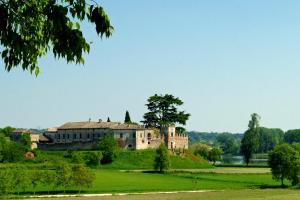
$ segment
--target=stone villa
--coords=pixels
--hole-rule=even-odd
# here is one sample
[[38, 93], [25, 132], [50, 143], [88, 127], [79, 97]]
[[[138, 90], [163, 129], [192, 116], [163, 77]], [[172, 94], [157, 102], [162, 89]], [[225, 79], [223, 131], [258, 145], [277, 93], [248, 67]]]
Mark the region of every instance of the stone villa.
[[164, 126], [160, 131], [156, 131], [137, 124], [127, 124], [116, 122], [103, 122], [100, 120], [96, 122], [91, 121], [81, 122], [68, 122], [57, 128], [49, 128], [43, 135], [49, 139], [49, 143], [39, 143], [38, 148], [50, 150], [61, 150], [70, 149], [74, 150], [85, 149], [93, 149], [97, 148], [98, 141], [107, 134], [112, 134], [115, 139], [117, 139], [119, 146], [125, 149], [138, 149], [157, 148], [163, 141], [167, 145], [168, 149], [188, 149], [188, 138], [187, 134], [177, 134], [175, 126]]

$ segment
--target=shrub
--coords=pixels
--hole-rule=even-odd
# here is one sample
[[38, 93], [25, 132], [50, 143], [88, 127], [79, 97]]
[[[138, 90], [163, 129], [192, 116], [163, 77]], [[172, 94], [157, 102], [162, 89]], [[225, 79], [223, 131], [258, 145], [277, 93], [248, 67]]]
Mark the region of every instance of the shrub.
[[95, 166], [99, 165], [102, 158], [102, 153], [100, 152], [87, 152], [85, 155], [85, 160], [87, 165], [91, 166]]
[[207, 145], [203, 144], [194, 144], [192, 147], [194, 154], [200, 156], [205, 159], [208, 159], [210, 149], [212, 148]]
[[108, 134], [101, 139], [99, 143], [99, 148], [102, 152], [102, 156], [103, 156], [101, 160], [101, 164], [107, 164], [112, 162], [117, 156], [119, 152], [118, 142], [117, 142], [113, 136], [114, 135]]
[[208, 157], [209, 161], [212, 161], [215, 166], [216, 161], [222, 160], [221, 159], [221, 150], [217, 148], [214, 148], [209, 151], [209, 155]]
[[162, 143], [156, 151], [156, 153], [154, 161], [154, 168], [155, 170], [159, 170], [160, 173], [164, 172], [164, 171], [169, 169], [170, 165], [170, 158], [168, 150], [164, 143]]
[[88, 168], [83, 166], [84, 165], [76, 165], [72, 167], [72, 177], [71, 175], [72, 182], [75, 186], [79, 187], [79, 193], [81, 192], [82, 188], [83, 187], [87, 187], [91, 186], [93, 181], [95, 180], [95, 176]]

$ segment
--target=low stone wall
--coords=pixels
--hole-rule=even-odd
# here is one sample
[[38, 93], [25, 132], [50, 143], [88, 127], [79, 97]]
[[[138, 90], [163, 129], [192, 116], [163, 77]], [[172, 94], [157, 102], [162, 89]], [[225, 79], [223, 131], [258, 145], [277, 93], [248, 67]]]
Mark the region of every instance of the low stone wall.
[[38, 148], [42, 150], [52, 151], [61, 150], [87, 150], [98, 149], [98, 145], [97, 142], [75, 142], [71, 143], [38, 143]]

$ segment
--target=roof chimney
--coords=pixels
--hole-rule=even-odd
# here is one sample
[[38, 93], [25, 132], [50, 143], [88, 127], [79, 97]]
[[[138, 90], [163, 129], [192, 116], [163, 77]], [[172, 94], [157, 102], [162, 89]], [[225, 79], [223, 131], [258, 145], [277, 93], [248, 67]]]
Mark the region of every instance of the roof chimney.
[[101, 123], [102, 121], [102, 119], [99, 119], [98, 122]]

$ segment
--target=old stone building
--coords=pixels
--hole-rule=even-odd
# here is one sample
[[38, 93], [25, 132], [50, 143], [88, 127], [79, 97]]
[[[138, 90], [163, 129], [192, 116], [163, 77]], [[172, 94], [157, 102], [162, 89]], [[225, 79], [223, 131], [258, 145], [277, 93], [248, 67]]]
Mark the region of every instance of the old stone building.
[[184, 148], [188, 148], [188, 137], [184, 134], [180, 135], [176, 134], [175, 126], [163, 127], [160, 132], [156, 133], [153, 129], [145, 128], [144, 126], [133, 124], [127, 124], [116, 122], [103, 122], [100, 120], [96, 122], [91, 121], [83, 122], [69, 122], [57, 128], [51, 128], [44, 134], [51, 142], [44, 144], [39, 144], [39, 148], [44, 149], [62, 150], [63, 149], [97, 149], [98, 141], [107, 134], [112, 134], [122, 148], [127, 149], [138, 149], [157, 148], [162, 142], [166, 142], [169, 149]]
[[10, 136], [11, 140], [18, 142], [20, 142], [22, 137], [22, 135], [27, 134], [30, 136], [31, 144], [32, 142], [31, 146], [31, 149], [33, 149], [37, 148], [37, 144], [39, 143], [40, 138], [40, 134], [34, 131], [27, 129], [18, 129], [14, 130]]

